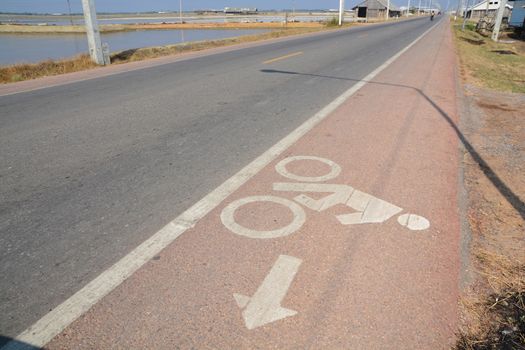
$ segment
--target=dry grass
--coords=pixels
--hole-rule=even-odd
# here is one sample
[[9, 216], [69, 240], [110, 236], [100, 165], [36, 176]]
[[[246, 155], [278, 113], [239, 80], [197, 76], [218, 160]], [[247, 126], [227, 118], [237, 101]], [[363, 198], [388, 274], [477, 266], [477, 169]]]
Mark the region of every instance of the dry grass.
[[2, 24], [0, 27], [0, 33], [18, 34], [35, 33], [40, 33], [44, 34], [49, 33], [55, 34], [62, 33], [85, 33], [85, 26], [47, 26], [29, 25], [7, 24]]
[[487, 283], [486, 291], [475, 293], [468, 299], [463, 300], [464, 313], [468, 318], [458, 335], [458, 340], [454, 349], [461, 350], [525, 349], [525, 263], [518, 261], [512, 261], [506, 257], [486, 251], [478, 251], [477, 256], [481, 269], [480, 274]]
[[514, 43], [497, 43], [475, 32], [473, 24], [468, 24], [465, 31], [461, 31], [461, 26], [460, 22], [456, 22], [454, 28], [456, 43], [459, 53], [463, 78], [467, 81], [476, 85], [502, 91], [521, 93], [525, 93], [525, 47], [523, 43], [518, 40]]
[[96, 65], [90, 59], [89, 55], [80, 55], [71, 59], [55, 61], [49, 60], [33, 64], [19, 64], [0, 68], [0, 83], [8, 83], [32, 79], [40, 77], [56, 75], [88, 69], [96, 67]]
[[[193, 51], [198, 51], [210, 48], [228, 46], [238, 44], [307, 33], [316, 32], [324, 29], [327, 27], [315, 28], [294, 28], [278, 30], [260, 34], [250, 35], [218, 40], [195, 42], [159, 47], [143, 48], [123, 51], [112, 55], [112, 63], [117, 64], [142, 60]], [[50, 60], [34, 64], [20, 64], [8, 66], [0, 68], [0, 83], [10, 83], [25, 80], [35, 79], [46, 76], [50, 76], [90, 69], [97, 66], [90, 60], [88, 55], [81, 55], [74, 58], [56, 61]]]
[[227, 23], [221, 23], [166, 23], [164, 24], [160, 23], [136, 24], [124, 25], [125, 28], [129, 30], [158, 29], [281, 29], [285, 27], [288, 28], [321, 28], [325, 26], [323, 23], [317, 22], [288, 22], [286, 25], [281, 22], [249, 22], [243, 23], [235, 22]]
[[[482, 167], [467, 153], [464, 157], [465, 186], [468, 196], [468, 209], [467, 216], [470, 229], [470, 253], [472, 285], [462, 295], [462, 322], [454, 350], [468, 350], [525, 349], [525, 222], [523, 218], [523, 206], [518, 206]], [[469, 23], [463, 33], [459, 28], [460, 22], [454, 27], [464, 86], [464, 102], [463, 131], [479, 154], [502, 182], [507, 185], [511, 194], [519, 199], [525, 198], [525, 179], [524, 175], [525, 153], [525, 119], [522, 112], [525, 105], [524, 95], [518, 92], [525, 93], [525, 42], [517, 40], [512, 43], [495, 43], [474, 31], [474, 25]], [[511, 50], [515, 55], [500, 55], [495, 50]]]
[[[318, 22], [290, 22], [286, 24], [279, 22], [253, 22], [241, 23], [234, 22], [230, 23], [160, 23], [138, 24], [109, 24], [100, 26], [101, 32], [112, 32], [142, 30], [161, 30], [184, 29], [271, 29], [296, 28], [322, 28], [326, 24]], [[9, 24], [2, 24], [0, 27], [0, 33], [21, 34], [58, 34], [85, 33], [85, 27], [80, 25], [31, 25]]]
[[[80, 25], [73, 25], [75, 26], [67, 25], [31, 25], [9, 24], [0, 24], [0, 33], [17, 34], [64, 34], [81, 33], [85, 33], [85, 27]], [[130, 30], [124, 25], [117, 24], [115, 25], [104, 25], [100, 26], [102, 32], [114, 32]]]
[[[486, 163], [481, 166], [470, 153], [466, 152], [463, 159], [464, 183], [468, 199], [467, 217], [469, 226], [470, 250], [469, 255], [471, 284], [462, 297], [462, 321], [455, 349], [460, 350], [525, 349], [525, 223], [523, 216], [525, 207], [519, 203], [525, 196], [525, 119], [522, 114], [525, 107], [525, 95], [498, 91], [474, 85], [471, 73], [463, 66], [465, 82], [463, 99], [462, 132]], [[474, 40], [468, 45], [475, 46], [482, 40], [478, 35], [462, 37]], [[496, 67], [494, 74], [506, 74]], [[507, 191], [503, 190], [501, 183], [506, 185]], [[488, 173], [486, 169], [491, 169], [494, 175]], [[482, 46], [493, 44], [485, 42]], [[498, 178], [502, 183], [493, 181]]]
[[259, 34], [236, 37], [225, 39], [209, 41], [192, 42], [181, 44], [158, 47], [144, 48], [133, 50], [128, 50], [112, 55], [112, 63], [119, 63], [137, 61], [152, 58], [183, 53], [183, 52], [198, 51], [211, 48], [234, 45], [242, 43], [251, 42], [294, 35], [314, 32], [319, 31], [319, 29], [311, 28], [303, 28], [299, 29], [289, 29]]

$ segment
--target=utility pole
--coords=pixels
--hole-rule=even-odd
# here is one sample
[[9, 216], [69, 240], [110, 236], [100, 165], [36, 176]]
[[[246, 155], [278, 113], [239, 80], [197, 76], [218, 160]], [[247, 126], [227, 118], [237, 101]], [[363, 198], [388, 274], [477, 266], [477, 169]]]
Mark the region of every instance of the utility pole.
[[72, 14], [70, 0], [67, 0], [68, 9], [70, 20], [70, 25], [73, 26], [74, 24]]
[[454, 21], [456, 21], [458, 16], [459, 16], [459, 12], [460, 8], [461, 0], [458, 0], [457, 5], [456, 11], [454, 17]]
[[460, 14], [460, 12], [462, 4], [462, 0], [458, 0], [457, 6], [456, 13], [454, 17], [454, 19], [455, 21]]
[[181, 25], [183, 23], [182, 14], [182, 0], [179, 0], [179, 17]]
[[390, 2], [390, 0], [388, 0], [387, 3], [386, 16], [386, 20], [390, 19], [389, 18]]
[[342, 26], [344, 18], [344, 0], [340, 0], [339, 13], [339, 26]]
[[468, 7], [470, 2], [471, 1], [467, 0], [466, 5], [464, 12], [464, 16], [463, 18], [462, 29], [460, 30], [464, 31], [467, 19], [468, 9]]
[[407, 17], [411, 16], [410, 15], [410, 0], [408, 0], [407, 11]]
[[[465, 30], [465, 25], [467, 22], [468, 9], [468, 5], [470, 5], [470, 0], [467, 0], [467, 5], [465, 6], [465, 10], [463, 14], [463, 24], [461, 26], [461, 30]], [[472, 17], [472, 14], [471, 15]]]
[[102, 65], [106, 64], [103, 53], [101, 42], [100, 33], [96, 16], [96, 12], [95, 7], [94, 0], [82, 0], [85, 24], [89, 48], [90, 55], [93, 61], [97, 64]]
[[418, 16], [422, 15], [421, 14], [421, 0], [419, 0], [418, 12]]
[[495, 25], [491, 36], [492, 40], [497, 42], [499, 38], [500, 27], [501, 27], [503, 17], [507, 2], [507, 0], [500, 0], [499, 3], [499, 8], [496, 17]]

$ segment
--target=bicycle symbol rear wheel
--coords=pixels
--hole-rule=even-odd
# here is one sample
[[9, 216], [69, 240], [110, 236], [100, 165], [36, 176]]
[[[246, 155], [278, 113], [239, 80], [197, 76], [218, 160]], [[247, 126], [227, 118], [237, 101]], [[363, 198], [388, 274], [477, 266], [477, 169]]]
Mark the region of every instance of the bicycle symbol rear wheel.
[[[302, 207], [290, 200], [284, 198], [273, 196], [250, 196], [234, 201], [224, 208], [221, 214], [221, 220], [225, 227], [232, 231], [234, 233], [243, 236], [256, 239], [268, 239], [284, 237], [289, 235], [299, 230], [303, 225], [306, 220], [306, 214]], [[258, 202], [270, 202], [282, 205], [290, 209], [293, 215], [292, 223], [278, 229], [272, 230], [257, 230], [245, 227], [237, 223], [235, 219], [235, 213], [238, 209], [247, 204]]]

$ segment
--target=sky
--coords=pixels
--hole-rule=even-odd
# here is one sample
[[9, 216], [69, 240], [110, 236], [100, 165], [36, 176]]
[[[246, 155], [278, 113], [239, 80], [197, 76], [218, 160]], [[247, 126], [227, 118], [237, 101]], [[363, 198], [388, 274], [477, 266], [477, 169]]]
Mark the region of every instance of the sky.
[[[256, 7], [260, 9], [277, 9], [292, 8], [295, 4], [295, 8], [304, 9], [330, 9], [338, 8], [339, 0], [183, 0], [183, 10], [208, 9], [221, 9], [227, 6], [234, 7]], [[179, 0], [95, 0], [97, 12], [132, 12], [163, 11], [178, 10], [179, 6]], [[0, 12], [21, 12], [44, 13], [67, 13], [67, 0], [0, 0]], [[70, 0], [72, 11], [76, 13], [81, 12], [81, 0]], [[359, 0], [346, 0], [346, 8], [350, 8], [359, 2]], [[391, 0], [398, 5], [406, 6], [405, 1], [401, 0]]]
[[[340, 0], [183, 0], [183, 8], [189, 10], [209, 8], [221, 9], [226, 6], [235, 7], [256, 7], [262, 9], [273, 9], [292, 8], [293, 3], [295, 3], [295, 7], [308, 9], [337, 8]], [[128, 12], [178, 10], [180, 0], [95, 0], [97, 11], [104, 12]], [[0, 0], [0, 11], [7, 12], [67, 12], [67, 0]], [[70, 0], [73, 12], [81, 12], [81, 0]]]

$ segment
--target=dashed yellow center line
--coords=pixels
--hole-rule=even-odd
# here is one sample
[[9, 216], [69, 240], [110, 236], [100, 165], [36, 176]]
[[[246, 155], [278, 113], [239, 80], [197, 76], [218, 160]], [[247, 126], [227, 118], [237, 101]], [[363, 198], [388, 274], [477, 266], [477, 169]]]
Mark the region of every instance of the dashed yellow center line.
[[303, 54], [303, 52], [297, 52], [293, 53], [282, 56], [268, 60], [263, 62], [263, 64], [268, 64], [272, 63], [289, 58], [297, 56]]

